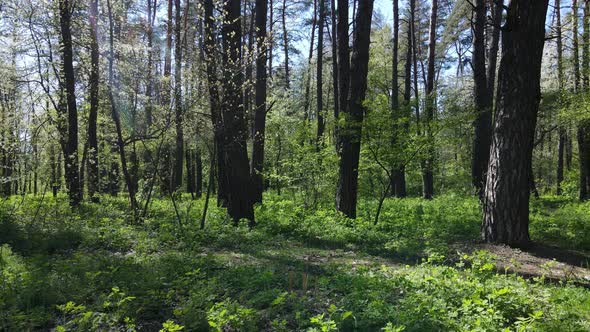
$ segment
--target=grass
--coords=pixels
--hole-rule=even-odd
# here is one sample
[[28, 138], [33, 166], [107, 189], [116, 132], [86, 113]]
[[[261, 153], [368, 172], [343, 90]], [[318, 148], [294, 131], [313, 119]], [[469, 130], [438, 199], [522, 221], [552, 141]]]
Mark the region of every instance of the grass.
[[[590, 329], [590, 291], [571, 281], [549, 282], [542, 276], [528, 279], [496, 269], [493, 255], [483, 251], [457, 256], [453, 244], [474, 242], [478, 239], [480, 216], [476, 199], [449, 195], [427, 202], [419, 199], [387, 200], [379, 224], [372, 225], [376, 202], [361, 202], [358, 220], [349, 220], [324, 207], [311, 212], [295, 202], [271, 196], [257, 210], [258, 226], [253, 230], [231, 226], [223, 210], [213, 207], [208, 216], [206, 230], [197, 229], [203, 201], [181, 200], [179, 208], [183, 226], [178, 225], [171, 202], [164, 200], [154, 201], [150, 214], [142, 225], [130, 225], [126, 200], [104, 196], [100, 205], [84, 204], [76, 212], [69, 209], [64, 198], [13, 197], [0, 205], [0, 331], [56, 330], [61, 331], [179, 331], [336, 331], [433, 331], [437, 330], [470, 331], [586, 331]], [[531, 235], [535, 241], [585, 251], [590, 250], [590, 205], [552, 197], [533, 201], [531, 212]]]

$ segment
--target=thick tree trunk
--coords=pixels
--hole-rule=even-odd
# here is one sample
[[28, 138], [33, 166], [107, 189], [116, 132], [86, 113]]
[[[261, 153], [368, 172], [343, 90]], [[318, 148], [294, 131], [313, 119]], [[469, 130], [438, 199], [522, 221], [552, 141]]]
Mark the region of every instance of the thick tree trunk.
[[318, 38], [317, 57], [316, 81], [317, 105], [317, 122], [316, 143], [318, 150], [325, 130], [325, 121], [323, 111], [323, 68], [324, 36], [324, 27], [326, 14], [325, 5], [325, 0], [319, 0], [318, 4], [319, 6]]
[[224, 158], [229, 189], [228, 212], [236, 225], [242, 219], [248, 219], [250, 226], [254, 226], [254, 217], [250, 171], [246, 145], [248, 131], [242, 101], [242, 92], [244, 81], [244, 77], [241, 66], [242, 59], [241, 48], [241, 26], [240, 22], [241, 10], [241, 0], [227, 0], [224, 6], [224, 22], [222, 30], [223, 44], [223, 86], [222, 115], [224, 135]]
[[[590, 199], [590, 120], [582, 120], [577, 129], [578, 133], [577, 136], [578, 140], [579, 162], [580, 169], [579, 172], [579, 196], [580, 200], [586, 200]], [[584, 0], [584, 8], [582, 46], [582, 90], [586, 92], [590, 91], [590, 17], [590, 0]]]
[[349, 100], [347, 110], [342, 112], [345, 117], [345, 129], [338, 132], [339, 170], [339, 177], [336, 195], [336, 208], [350, 218], [356, 218], [356, 213], [358, 182], [358, 174], [362, 129], [362, 123], [365, 111], [363, 104], [366, 95], [369, 55], [371, 25], [374, 0], [367, 0], [359, 3], [354, 34], [353, 50], [349, 76], [350, 81]]
[[98, 0], [91, 0], [89, 8], [90, 12], [90, 22], [91, 34], [90, 38], [91, 58], [91, 66], [89, 90], [90, 94], [90, 106], [88, 122], [88, 156], [87, 160], [88, 180], [88, 193], [89, 197], [92, 202], [98, 202], [98, 198], [94, 195], [99, 191], [99, 177], [98, 172], [99, 168], [97, 130], [97, 122], [99, 102], [99, 47], [97, 39], [97, 28]]
[[82, 199], [82, 193], [80, 189], [80, 183], [78, 163], [78, 130], [77, 109], [75, 91], [75, 80], [73, 62], [73, 55], [71, 29], [71, 7], [70, 0], [60, 0], [60, 17], [62, 61], [62, 66], [64, 81], [64, 91], [66, 95], [67, 111], [67, 137], [65, 145], [64, 154], [66, 159], [65, 166], [65, 171], [70, 204], [72, 206], [77, 206]]
[[532, 178], [531, 167], [534, 135], [540, 98], [540, 74], [545, 34], [544, 25], [549, 0], [512, 0], [509, 5], [505, 28], [502, 37], [502, 55], [499, 72], [495, 124], [493, 131], [490, 157], [483, 203], [484, 213], [481, 234], [484, 241], [520, 246], [526, 246], [530, 241], [528, 229], [530, 184]]
[[262, 203], [262, 195], [264, 188], [264, 180], [262, 175], [264, 162], [264, 155], [266, 116], [267, 108], [266, 104], [267, 92], [267, 72], [266, 67], [267, 61], [266, 57], [267, 51], [266, 46], [267, 38], [266, 27], [268, 0], [256, 0], [256, 38], [257, 42], [256, 75], [255, 98], [254, 138], [252, 153], [252, 163], [251, 172], [253, 191], [253, 203]]
[[474, 134], [471, 171], [472, 171], [472, 183], [480, 200], [483, 198], [483, 193], [485, 181], [485, 174], [488, 166], [492, 127], [492, 108], [493, 104], [486, 74], [485, 48], [486, 40], [485, 36], [486, 24], [486, 0], [477, 0], [476, 2], [473, 29], [473, 51], [472, 60], [474, 80], [474, 98], [476, 113], [476, 118], [474, 122]]
[[422, 175], [423, 179], [423, 197], [426, 199], [432, 199], [434, 194], [434, 179], [433, 175], [434, 161], [434, 141], [432, 125], [434, 119], [435, 103], [436, 98], [434, 89], [435, 79], [436, 31], [438, 4], [438, 0], [432, 0], [432, 4], [430, 20], [429, 41], [428, 64], [428, 70], [426, 84], [425, 123], [425, 134], [427, 139], [426, 156], [423, 165]]

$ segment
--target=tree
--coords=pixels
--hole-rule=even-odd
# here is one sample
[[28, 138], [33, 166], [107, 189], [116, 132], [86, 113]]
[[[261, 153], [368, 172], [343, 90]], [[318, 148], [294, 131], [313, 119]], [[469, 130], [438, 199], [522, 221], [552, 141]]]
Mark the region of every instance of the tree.
[[183, 50], [182, 45], [182, 23], [181, 14], [182, 12], [180, 0], [175, 0], [175, 67], [174, 72], [175, 80], [174, 91], [175, 113], [176, 137], [175, 152], [173, 172], [172, 190], [175, 191], [179, 190], [182, 184], [183, 175], [184, 147], [183, 118], [182, 73], [182, 54]]
[[[363, 120], [365, 110], [363, 103], [366, 95], [371, 25], [374, 0], [368, 0], [359, 3], [354, 34], [352, 56], [350, 62], [350, 72], [345, 76], [350, 84], [350, 90], [345, 92], [348, 96], [348, 102], [341, 113], [344, 117], [345, 125], [338, 130], [337, 142], [339, 157], [339, 175], [336, 196], [336, 209], [350, 218], [356, 218], [356, 212], [358, 185], [358, 172]], [[348, 6], [338, 8], [340, 17], [340, 11], [348, 10]], [[346, 41], [349, 35], [346, 34]], [[343, 39], [338, 42], [343, 43]]]
[[[563, 52], [563, 48], [561, 18], [561, 5], [560, 0], [555, 0], [554, 10], [556, 23], [554, 30], [556, 35], [557, 57], [558, 88], [560, 93], [564, 90], [564, 75]], [[559, 196], [562, 192], [561, 183], [563, 181], [564, 173], [564, 156], [566, 140], [566, 130], [562, 125], [559, 129], [558, 152], [557, 171], [557, 176], [556, 191]]]
[[[580, 200], [586, 200], [590, 199], [590, 121], [586, 120], [582, 120], [578, 125], [577, 132], [577, 136], [579, 156], [579, 196]], [[590, 0], [584, 0], [584, 7], [582, 45], [582, 90], [586, 92], [590, 91], [590, 6]]]
[[486, 57], [485, 50], [486, 40], [485, 36], [486, 26], [486, 0], [477, 0], [474, 8], [473, 41], [473, 54], [472, 59], [474, 82], [474, 98], [476, 114], [476, 118], [474, 122], [474, 132], [472, 158], [472, 183], [476, 189], [477, 194], [481, 201], [483, 197], [485, 174], [489, 159], [489, 150], [491, 138], [492, 126], [492, 117], [493, 93], [488, 87], [488, 82], [486, 70]]
[[425, 109], [425, 133], [427, 141], [426, 152], [426, 157], [422, 164], [423, 180], [423, 197], [426, 199], [432, 199], [434, 192], [434, 179], [433, 175], [434, 159], [434, 151], [433, 122], [436, 102], [434, 92], [435, 86], [436, 34], [438, 4], [438, 0], [432, 0], [429, 34], [428, 61], [428, 68], [425, 91], [426, 96]]
[[317, 87], [317, 124], [316, 143], [319, 148], [323, 134], [325, 130], [325, 121], [323, 111], [323, 68], [324, 36], [324, 27], [326, 15], [325, 4], [325, 0], [319, 0], [318, 4], [319, 6], [318, 34], [317, 61], [316, 81]]
[[506, 21], [502, 37], [502, 54], [498, 78], [498, 94], [496, 98], [496, 112], [483, 203], [483, 219], [481, 234], [484, 241], [520, 246], [528, 245], [530, 241], [528, 229], [529, 219], [529, 191], [534, 134], [540, 98], [540, 76], [545, 34], [544, 29], [545, 18], [548, 6], [548, 0], [512, 0], [508, 7]]
[[240, 19], [241, 13], [241, 0], [227, 0], [224, 6], [224, 21], [222, 29], [223, 47], [223, 81], [222, 118], [224, 138], [224, 159], [228, 188], [228, 211], [235, 224], [244, 218], [249, 220], [250, 226], [254, 225], [254, 216], [251, 187], [249, 163], [246, 146], [246, 140], [248, 133], [242, 100], [242, 92], [244, 81], [244, 77], [241, 66], [242, 62], [241, 45], [242, 36]]
[[252, 152], [252, 162], [251, 173], [253, 188], [253, 199], [254, 203], [262, 203], [262, 194], [264, 187], [262, 172], [263, 172], [266, 122], [266, 117], [267, 109], [266, 105], [267, 91], [267, 46], [266, 48], [267, 38], [266, 26], [268, 1], [266, 0], [256, 0], [256, 47], [257, 51], [256, 66], [255, 105], [254, 128], [254, 140]]
[[63, 149], [65, 161], [65, 173], [70, 205], [76, 206], [82, 201], [82, 194], [80, 186], [80, 181], [78, 163], [78, 129], [77, 108], [75, 92], [75, 77], [73, 63], [73, 54], [71, 28], [71, 14], [72, 6], [69, 0], [61, 0], [59, 1], [62, 61], [63, 89], [62, 94], [66, 93], [64, 106], [60, 111], [67, 114], [67, 125], [66, 129], [67, 135], [64, 140]]
[[98, 0], [91, 0], [89, 8], [90, 32], [91, 66], [89, 90], [90, 94], [90, 106], [88, 122], [88, 152], [89, 154], [87, 163], [88, 175], [88, 194], [91, 201], [95, 202], [99, 201], [95, 195], [99, 188], [99, 168], [98, 151], [97, 128], [97, 124], [99, 101], [99, 49], [97, 32]]

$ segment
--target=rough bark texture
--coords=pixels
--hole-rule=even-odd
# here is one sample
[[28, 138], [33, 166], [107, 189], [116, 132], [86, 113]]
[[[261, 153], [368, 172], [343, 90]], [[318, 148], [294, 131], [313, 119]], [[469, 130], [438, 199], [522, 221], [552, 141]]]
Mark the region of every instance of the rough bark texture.
[[580, 75], [579, 52], [579, 40], [578, 35], [579, 27], [578, 20], [579, 22], [578, 13], [578, 0], [572, 0], [572, 46], [573, 50], [572, 50], [574, 78], [574, 87], [576, 92], [580, 92]]
[[242, 92], [244, 81], [244, 77], [241, 67], [242, 56], [241, 51], [241, 26], [240, 22], [241, 8], [241, 0], [230, 0], [225, 2], [224, 9], [224, 22], [222, 30], [223, 42], [223, 85], [222, 116], [224, 135], [224, 157], [227, 181], [229, 190], [228, 211], [235, 224], [244, 218], [249, 220], [250, 226], [254, 226], [254, 214], [251, 193], [252, 192], [246, 142], [248, 131], [242, 101]]
[[339, 177], [336, 195], [336, 208], [350, 218], [356, 218], [356, 213], [358, 182], [358, 171], [362, 130], [362, 123], [365, 111], [363, 104], [366, 95], [371, 25], [374, 0], [367, 0], [360, 2], [356, 18], [356, 28], [354, 32], [354, 38], [349, 77], [350, 81], [350, 88], [348, 92], [348, 106], [346, 111], [342, 112], [345, 117], [345, 128], [339, 131], [337, 139], [339, 156]]
[[338, 5], [337, 14], [338, 18], [337, 27], [337, 41], [338, 53], [337, 57], [338, 65], [338, 82], [339, 114], [345, 112], [347, 106], [350, 78], [349, 74], [350, 70], [349, 45], [349, 5], [348, 0], [338, 0]]
[[472, 60], [474, 80], [474, 99], [476, 111], [476, 118], [474, 122], [474, 133], [471, 170], [472, 172], [472, 183], [476, 189], [477, 195], [482, 199], [485, 181], [485, 174], [489, 159], [489, 149], [491, 140], [492, 124], [492, 98], [491, 91], [488, 87], [488, 82], [486, 74], [485, 47], [486, 42], [485, 38], [486, 22], [486, 0], [477, 0], [474, 10], [473, 39], [473, 51]]
[[77, 206], [82, 199], [82, 194], [80, 184], [78, 161], [78, 130], [77, 109], [75, 91], [75, 80], [73, 62], [72, 35], [71, 34], [71, 5], [69, 0], [61, 0], [59, 4], [60, 6], [60, 26], [61, 36], [62, 66], [64, 87], [64, 93], [66, 94], [67, 114], [67, 138], [64, 146], [65, 168], [65, 173], [69, 197], [70, 205]]
[[[590, 120], [581, 120], [577, 128], [578, 133], [577, 133], [579, 161], [579, 196], [580, 200], [586, 200], [590, 199]], [[582, 43], [582, 90], [586, 92], [590, 91], [590, 39], [590, 0], [584, 0], [584, 7], [583, 28]]]
[[337, 29], [336, 8], [335, 0], [329, 0], [331, 8], [330, 7], [331, 19], [331, 38], [332, 58], [332, 73], [333, 87], [334, 118], [338, 120], [339, 112], [339, 104], [338, 71], [338, 56], [337, 58], [338, 50], [336, 33]]
[[97, 28], [98, 0], [91, 0], [89, 8], [90, 30], [91, 65], [89, 90], [90, 96], [90, 105], [88, 121], [88, 156], [87, 160], [88, 180], [88, 196], [93, 203], [99, 201], [95, 195], [99, 189], [99, 168], [98, 151], [97, 128], [97, 122], [99, 102], [99, 47], [97, 39]]
[[267, 70], [266, 68], [267, 60], [266, 56], [267, 52], [266, 44], [267, 40], [266, 24], [267, 18], [267, 8], [268, 4], [267, 0], [256, 0], [256, 44], [257, 51], [256, 68], [255, 105], [254, 128], [254, 138], [252, 154], [252, 162], [251, 173], [253, 189], [253, 199], [254, 203], [262, 203], [262, 195], [264, 187], [264, 182], [262, 174], [263, 170], [264, 160], [265, 133], [267, 105], [266, 107], [267, 89]]
[[481, 231], [482, 239], [487, 242], [500, 243], [518, 246], [526, 246], [530, 242], [528, 229], [529, 219], [529, 203], [532, 155], [534, 135], [540, 98], [540, 73], [545, 34], [544, 25], [549, 0], [512, 0], [508, 8], [507, 18], [502, 37], [502, 55], [499, 72], [495, 124], [493, 131], [490, 158], [483, 204], [484, 215]]

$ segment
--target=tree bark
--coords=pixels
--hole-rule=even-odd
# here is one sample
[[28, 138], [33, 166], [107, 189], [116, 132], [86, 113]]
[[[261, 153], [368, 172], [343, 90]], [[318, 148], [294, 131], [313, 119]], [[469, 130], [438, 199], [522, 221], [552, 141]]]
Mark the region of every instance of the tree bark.
[[252, 153], [252, 161], [251, 174], [253, 190], [253, 203], [262, 203], [263, 198], [262, 195], [264, 188], [264, 180], [262, 175], [264, 163], [265, 132], [267, 107], [266, 105], [267, 91], [267, 71], [266, 67], [267, 61], [266, 57], [267, 53], [266, 42], [267, 44], [267, 35], [266, 28], [268, 0], [256, 0], [256, 46], [257, 50], [256, 67], [255, 106], [254, 131], [254, 139]]
[[318, 4], [319, 6], [318, 13], [319, 11], [318, 32], [317, 63], [316, 77], [317, 109], [317, 124], [316, 143], [318, 150], [325, 130], [325, 121], [323, 111], [323, 68], [324, 36], [324, 27], [326, 14], [325, 7], [325, 0], [319, 0]]
[[331, 42], [332, 52], [332, 71], [333, 87], [334, 119], [337, 120], [339, 116], [339, 90], [338, 83], [339, 85], [338, 72], [338, 56], [337, 35], [336, 37], [337, 31], [336, 7], [335, 4], [336, 0], [329, 0], [331, 7], [331, 20], [332, 38]]
[[204, 0], [204, 21], [205, 25], [204, 50], [209, 96], [209, 104], [211, 115], [212, 124], [214, 129], [214, 138], [217, 181], [217, 205], [226, 207], [229, 198], [228, 194], [229, 186], [227, 182], [226, 169], [224, 159], [224, 146], [223, 144], [224, 138], [221, 110], [221, 105], [219, 87], [219, 81], [217, 77], [217, 68], [216, 64], [217, 58], [217, 50], [215, 42], [216, 39], [214, 15], [214, 4], [213, 0]]
[[254, 226], [254, 216], [250, 172], [246, 143], [248, 132], [242, 101], [242, 92], [244, 81], [244, 77], [241, 65], [242, 61], [241, 46], [241, 26], [240, 22], [241, 12], [241, 0], [227, 0], [224, 5], [224, 22], [222, 30], [223, 44], [223, 88], [222, 115], [224, 135], [224, 158], [226, 169], [227, 182], [230, 188], [229, 192], [228, 211], [236, 226], [241, 219], [248, 219], [250, 227]]
[[429, 41], [428, 64], [428, 70], [426, 83], [425, 124], [425, 134], [427, 139], [426, 156], [423, 165], [423, 197], [426, 199], [432, 199], [434, 194], [434, 180], [433, 176], [434, 158], [434, 141], [432, 123], [434, 119], [435, 103], [436, 98], [434, 89], [435, 79], [436, 32], [438, 4], [438, 0], [432, 0], [432, 4], [430, 20]]
[[341, 114], [345, 112], [348, 104], [348, 98], [350, 78], [349, 37], [349, 4], [348, 0], [338, 0], [338, 6], [337, 13], [338, 19], [336, 36], [337, 34], [338, 57], [338, 87], [339, 109], [338, 114]]
[[[339, 177], [336, 195], [336, 209], [350, 218], [356, 218], [356, 213], [358, 182], [358, 171], [362, 131], [362, 123], [365, 111], [363, 103], [366, 96], [371, 26], [374, 0], [367, 0], [359, 3], [356, 19], [356, 28], [354, 32], [353, 51], [351, 60], [350, 71], [347, 77], [350, 81], [350, 88], [347, 93], [349, 102], [346, 111], [342, 112], [345, 117], [345, 128], [339, 131], [337, 139], [339, 155]], [[339, 11], [347, 10], [347, 7], [339, 7]]]
[[474, 9], [475, 15], [473, 27], [473, 50], [472, 61], [474, 80], [474, 99], [476, 111], [476, 118], [474, 122], [474, 136], [472, 149], [472, 183], [480, 200], [483, 198], [483, 193], [485, 181], [485, 173], [487, 169], [489, 158], [489, 149], [491, 140], [492, 124], [492, 95], [490, 95], [489, 82], [486, 76], [485, 46], [486, 42], [485, 34], [486, 26], [486, 0], [477, 0]]
[[[554, 30], [556, 35], [557, 57], [558, 88], [560, 93], [564, 90], [564, 77], [563, 54], [562, 29], [561, 22], [561, 5], [560, 0], [555, 0], [554, 10], [556, 23]], [[566, 140], [566, 130], [561, 125], [559, 129], [558, 152], [556, 183], [556, 193], [560, 196], [562, 193], [561, 183], [564, 177], [564, 152]]]
[[285, 86], [286, 90], [290, 90], [290, 70], [289, 61], [290, 63], [289, 54], [289, 44], [288, 31], [286, 23], [286, 19], [287, 13], [286, 14], [287, 6], [287, 0], [283, 0], [282, 7], [281, 17], [282, 21], [283, 37], [284, 59], [285, 82]]
[[306, 77], [304, 97], [304, 123], [308, 120], [310, 108], [311, 82], [311, 68], [314, 48], [315, 38], [315, 34], [317, 18], [317, 0], [314, 0], [314, 9], [312, 23], [310, 44], [309, 47], [308, 64], [307, 62], [308, 67], [306, 71]]
[[62, 60], [62, 64], [64, 88], [66, 94], [67, 114], [67, 137], [64, 151], [65, 161], [65, 171], [69, 197], [70, 206], [76, 206], [82, 201], [82, 193], [80, 189], [80, 183], [78, 163], [78, 130], [77, 109], [75, 91], [75, 79], [73, 63], [72, 34], [71, 36], [71, 7], [70, 0], [60, 0], [60, 21]]
[[98, 198], [94, 195], [99, 191], [99, 179], [98, 172], [99, 168], [97, 130], [97, 122], [99, 102], [99, 47], [97, 39], [97, 27], [98, 5], [98, 0], [91, 0], [89, 8], [90, 30], [91, 66], [89, 90], [90, 96], [90, 106], [88, 122], [88, 156], [87, 160], [88, 180], [88, 193], [89, 197], [92, 202], [98, 202]]
[[183, 120], [182, 72], [182, 17], [181, 0], [175, 0], [175, 67], [174, 71], [175, 81], [174, 90], [175, 112], [176, 138], [175, 152], [173, 172], [172, 191], [175, 192], [179, 190], [182, 186], [183, 174], [184, 143]]
[[[399, 0], [393, 0], [393, 40], [392, 63], [392, 87], [391, 104], [392, 118], [394, 122], [392, 137], [392, 146], [400, 144], [402, 135], [406, 135], [406, 126], [399, 126], [399, 121], [403, 116], [403, 112], [400, 112], [399, 97], [399, 76], [398, 72], [399, 60], [398, 56], [399, 48]], [[391, 192], [394, 196], [402, 198], [407, 196], [405, 174], [405, 166], [403, 161], [396, 160], [392, 168], [390, 183]], [[410, 80], [410, 71], [411, 61], [408, 60], [411, 55], [411, 34], [408, 34], [408, 57], [406, 60], [406, 88], [411, 89], [408, 85]], [[404, 92], [404, 107], [409, 107], [409, 90], [407, 100]], [[412, 30], [408, 29], [409, 33]]]
[[528, 229], [530, 184], [532, 177], [531, 167], [534, 136], [540, 99], [540, 76], [545, 34], [544, 29], [545, 18], [548, 6], [548, 0], [512, 0], [508, 7], [506, 23], [502, 37], [502, 53], [498, 81], [498, 94], [496, 100], [496, 117], [493, 131], [489, 165], [483, 203], [483, 218], [481, 234], [484, 241], [525, 247], [530, 241]]

